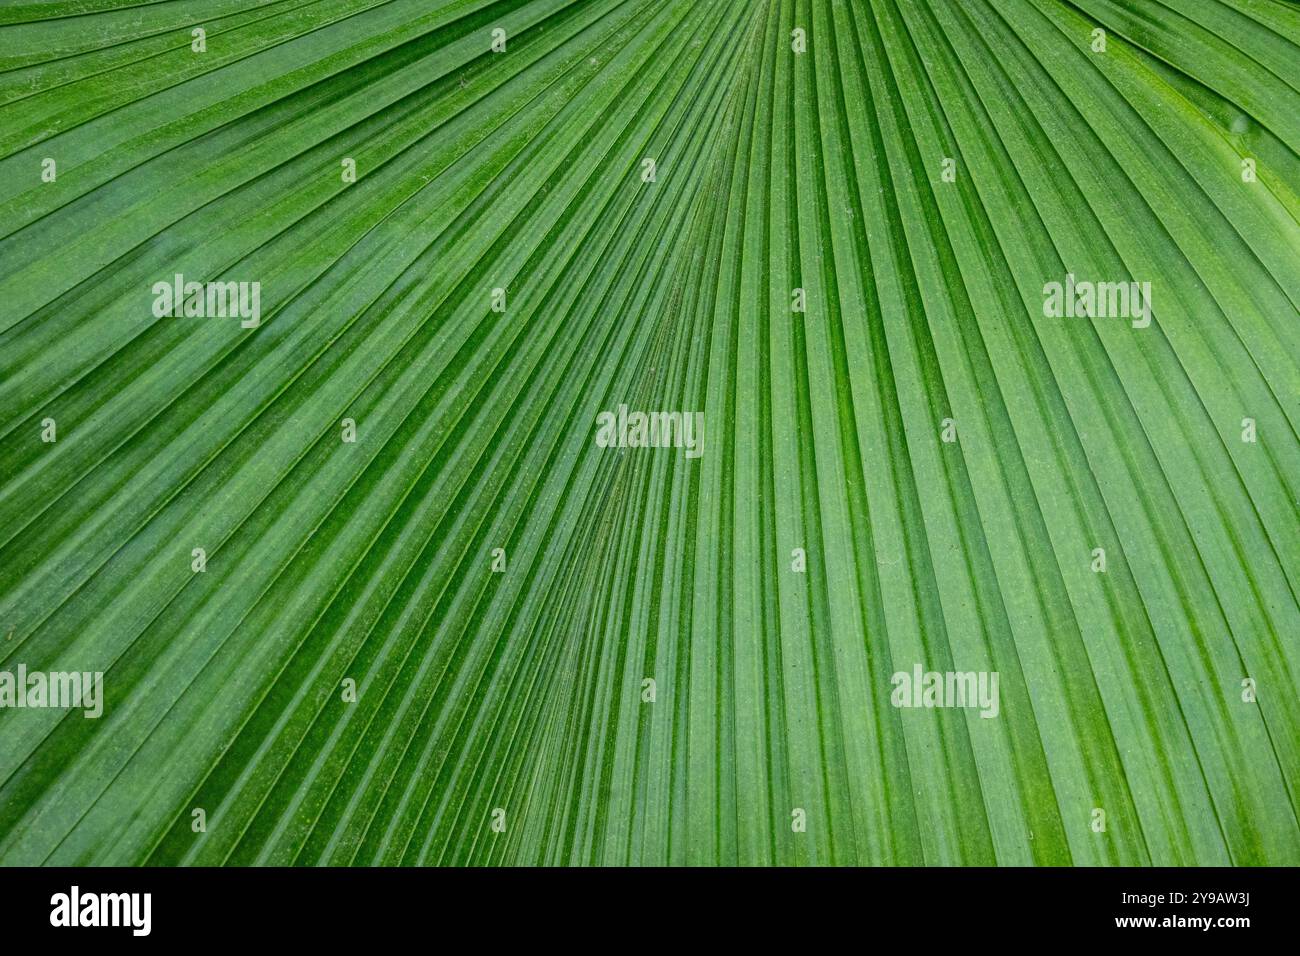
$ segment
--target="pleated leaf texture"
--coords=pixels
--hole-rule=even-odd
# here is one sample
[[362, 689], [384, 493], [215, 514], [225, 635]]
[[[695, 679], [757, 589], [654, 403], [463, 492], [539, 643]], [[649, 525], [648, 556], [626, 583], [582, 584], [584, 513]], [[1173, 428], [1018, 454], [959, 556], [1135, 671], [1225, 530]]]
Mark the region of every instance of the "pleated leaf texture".
[[21, 0], [0, 10], [0, 864], [195, 865], [1145, 865], [1300, 864], [1300, 6], [1272, 0]]

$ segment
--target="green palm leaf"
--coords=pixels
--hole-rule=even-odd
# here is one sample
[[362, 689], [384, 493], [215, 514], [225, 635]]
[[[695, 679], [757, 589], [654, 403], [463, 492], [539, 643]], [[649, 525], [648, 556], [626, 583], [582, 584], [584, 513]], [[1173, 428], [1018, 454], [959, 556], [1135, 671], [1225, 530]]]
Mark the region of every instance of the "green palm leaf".
[[[1277, 0], [364, 0], [171, 1], [29, 0], [0, 9], [0, 673], [103, 673], [103, 715], [0, 699], [0, 862], [11, 864], [1297, 864], [1300, 848], [1300, 9]], [[604, 447], [593, 422], [619, 409], [704, 415], [700, 449]], [[898, 673], [997, 673], [996, 716], [988, 706], [897, 706]], [[257, 316], [158, 315], [158, 285], [257, 282]], [[1149, 283], [1149, 312], [1052, 316], [1048, 288], [1068, 282]]]

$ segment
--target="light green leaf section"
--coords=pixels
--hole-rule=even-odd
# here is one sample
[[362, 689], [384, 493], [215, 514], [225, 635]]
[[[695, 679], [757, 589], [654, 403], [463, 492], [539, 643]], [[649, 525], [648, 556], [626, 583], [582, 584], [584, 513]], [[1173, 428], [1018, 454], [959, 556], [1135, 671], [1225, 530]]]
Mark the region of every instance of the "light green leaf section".
[[[30, 0], [0, 8], [0, 864], [567, 864], [1296, 865], [1300, 852], [1300, 8], [1275, 0], [178, 0]], [[682, 448], [602, 447], [596, 416], [619, 408], [704, 415], [699, 458]], [[186, 281], [259, 283], [261, 318], [156, 315], [154, 285]], [[1076, 281], [1151, 284], [1149, 325], [1132, 315], [1048, 316], [1047, 285]], [[996, 709], [897, 706], [895, 674], [997, 673]], [[19, 705], [17, 670], [103, 673], [104, 712]]]

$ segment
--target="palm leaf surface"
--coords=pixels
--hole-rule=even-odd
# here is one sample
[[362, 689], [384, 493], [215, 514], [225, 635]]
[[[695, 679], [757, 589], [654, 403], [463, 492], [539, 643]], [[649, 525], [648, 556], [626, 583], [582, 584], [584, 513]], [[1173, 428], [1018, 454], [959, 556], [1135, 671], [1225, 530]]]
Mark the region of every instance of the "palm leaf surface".
[[[48, 0], [0, 9], [0, 669], [104, 671], [106, 709], [99, 721], [58, 709], [0, 709], [0, 861], [13, 864], [409, 864], [498, 863], [1247, 864], [1300, 862], [1300, 83], [1300, 9], [1274, 0], [716, 0], [277, 0], [263, 3]], [[1043, 317], [1043, 287], [1067, 275], [1152, 282], [1153, 323]], [[596, 447], [592, 421], [618, 407], [704, 411], [704, 454]], [[153, 316], [151, 287], [174, 276], [261, 283], [261, 323]], [[890, 706], [890, 677], [913, 668], [999, 673], [1000, 713]]]

